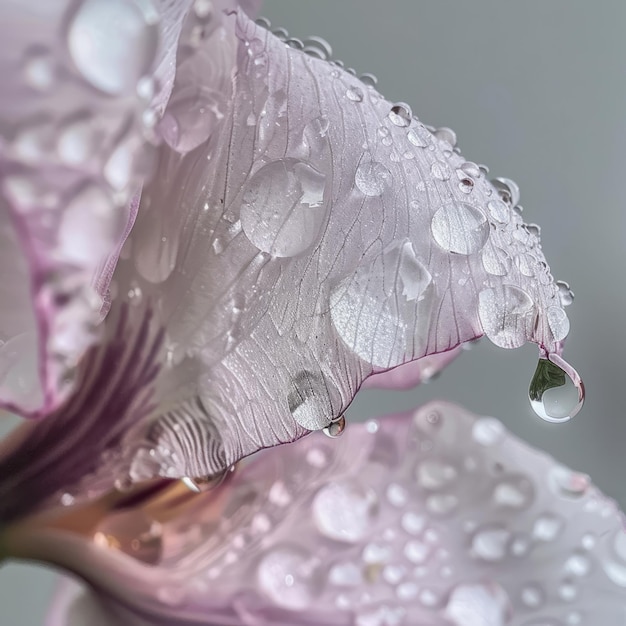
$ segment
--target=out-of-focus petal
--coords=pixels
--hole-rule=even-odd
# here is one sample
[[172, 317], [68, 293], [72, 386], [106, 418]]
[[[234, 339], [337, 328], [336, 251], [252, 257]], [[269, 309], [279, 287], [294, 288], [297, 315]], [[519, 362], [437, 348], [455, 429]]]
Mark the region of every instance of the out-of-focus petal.
[[175, 520], [159, 523], [143, 517], [134, 544], [130, 521], [104, 521], [94, 544], [52, 533], [41, 541], [49, 546], [51, 558], [84, 576], [103, 593], [111, 609], [118, 603], [150, 624], [185, 626], [193, 624], [253, 625], [460, 626], [564, 626], [587, 623], [622, 626], [626, 617], [626, 538], [622, 514], [588, 480], [514, 438], [494, 418], [478, 418], [449, 403], [432, 403], [415, 412], [350, 426], [341, 440], [331, 441], [318, 434], [262, 454], [222, 488], [197, 496], [198, 502]]
[[46, 614], [45, 626], [121, 626], [106, 610], [98, 596], [90, 592], [76, 581], [65, 576], [60, 581], [57, 587], [53, 601]]

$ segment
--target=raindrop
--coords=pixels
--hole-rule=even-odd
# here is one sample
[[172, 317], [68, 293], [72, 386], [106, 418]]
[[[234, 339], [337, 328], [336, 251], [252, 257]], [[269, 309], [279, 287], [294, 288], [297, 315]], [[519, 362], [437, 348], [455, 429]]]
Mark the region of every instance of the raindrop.
[[500, 560], [505, 556], [508, 543], [511, 537], [509, 531], [502, 527], [493, 526], [484, 528], [478, 531], [474, 536], [472, 540], [471, 548], [474, 555], [483, 560], [491, 562], [495, 562]]
[[401, 127], [408, 127], [410, 124], [413, 116], [412, 111], [409, 105], [405, 103], [395, 103], [392, 107], [388, 115], [391, 122], [395, 125]]
[[434, 515], [445, 516], [455, 510], [458, 505], [458, 498], [452, 494], [436, 494], [427, 498], [426, 505], [427, 509]]
[[318, 529], [321, 534], [331, 539], [348, 543], [356, 543], [363, 539], [369, 532], [376, 518], [378, 510], [378, 503], [375, 493], [371, 490], [363, 487], [354, 481], [344, 480], [326, 484], [317, 493], [313, 500], [312, 507], [313, 518]]
[[430, 144], [432, 140], [432, 134], [423, 125], [419, 124], [407, 132], [407, 138], [410, 143], [416, 147], [424, 148]]
[[67, 30], [67, 46], [75, 66], [86, 80], [97, 88], [109, 94], [129, 93], [135, 89], [138, 81], [150, 67], [155, 57], [158, 45], [159, 35], [157, 24], [158, 20], [158, 13], [149, 0], [144, 0], [140, 3], [133, 0], [83, 0], [72, 15]]
[[175, 89], [168, 103], [167, 108], [159, 124], [160, 134], [169, 146], [180, 153], [184, 154], [194, 149], [206, 141], [214, 131], [224, 117], [226, 109], [226, 102], [223, 94], [211, 88], [195, 84], [187, 84], [179, 89]]
[[260, 561], [257, 570], [257, 579], [260, 590], [277, 605], [292, 610], [303, 610], [309, 606], [317, 594], [319, 585], [316, 574], [314, 562], [304, 550], [295, 546], [281, 546], [273, 549], [265, 554]]
[[458, 254], [469, 255], [478, 251], [483, 248], [489, 237], [489, 225], [483, 212], [467, 203], [457, 203], [453, 204], [447, 204], [438, 209], [432, 218], [431, 227], [433, 238], [440, 247], [449, 252]]
[[524, 290], [512, 285], [503, 285], [496, 289], [489, 288], [479, 292], [479, 318], [486, 336], [496, 345], [503, 348], [517, 348], [524, 344], [530, 337], [533, 331], [536, 312], [533, 300]]
[[304, 428], [311, 431], [320, 430], [328, 426], [332, 420], [333, 410], [331, 394], [337, 395], [334, 385], [320, 373], [304, 370], [298, 373], [292, 381], [292, 389], [289, 393], [287, 398], [289, 409], [296, 422]]
[[378, 80], [376, 76], [374, 74], [370, 73], [365, 73], [359, 76], [359, 78], [362, 83], [369, 87], [376, 87]]
[[472, 429], [472, 434], [475, 441], [484, 446], [493, 446], [501, 443], [505, 436], [506, 432], [504, 427], [501, 422], [494, 418], [488, 417], [484, 417], [476, 420]]
[[330, 438], [337, 438], [343, 435], [345, 431], [346, 427], [346, 422], [345, 418], [342, 414], [338, 419], [332, 422], [327, 426], [323, 430], [324, 435]]
[[529, 388], [529, 397], [533, 410], [538, 416], [546, 421], [554, 423], [562, 423], [568, 421], [578, 413], [583, 406], [585, 394], [583, 384], [578, 374], [569, 364], [556, 354], [550, 354], [546, 357], [540, 358]]
[[346, 91], [346, 96], [350, 101], [358, 103], [362, 102], [364, 97], [363, 91], [359, 87], [355, 86], [350, 86]]
[[571, 581], [565, 581], [559, 585], [558, 592], [559, 596], [563, 601], [567, 602], [571, 602], [575, 599], [578, 594], [577, 588]]
[[245, 184], [240, 216], [243, 231], [250, 241], [260, 250], [277, 257], [290, 257], [298, 255], [310, 247], [318, 238], [326, 213], [324, 198], [326, 179], [325, 175], [306, 163], [295, 159], [281, 159], [262, 166]]
[[392, 506], [399, 508], [405, 506], [408, 500], [408, 494], [406, 489], [400, 485], [396, 483], [391, 483], [387, 488], [386, 493], [387, 499]]
[[382, 574], [383, 579], [388, 583], [392, 585], [397, 585], [402, 579], [406, 574], [406, 568], [401, 565], [388, 565], [384, 567]]
[[390, 172], [383, 164], [376, 161], [361, 161], [358, 166], [355, 173], [355, 183], [357, 188], [365, 195], [371, 197], [380, 196], [385, 190], [391, 186], [392, 180], [392, 176]]

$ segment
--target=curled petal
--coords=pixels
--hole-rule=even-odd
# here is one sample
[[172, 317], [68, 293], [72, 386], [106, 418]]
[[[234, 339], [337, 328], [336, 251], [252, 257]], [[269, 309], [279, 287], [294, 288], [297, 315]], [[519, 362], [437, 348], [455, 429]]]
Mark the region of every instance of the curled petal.
[[[143, 516], [141, 524], [131, 517], [104, 520], [94, 544], [52, 533], [45, 539], [60, 563], [84, 576], [103, 593], [103, 601], [124, 624], [210, 625], [400, 625], [467, 626], [471, 624], [526, 626], [599, 623], [605, 626], [621, 626], [626, 616], [626, 536], [621, 512], [582, 476], [517, 440], [495, 418], [478, 418], [449, 403], [432, 403], [414, 412], [351, 426], [341, 440], [331, 441], [318, 434], [265, 453], [216, 491], [198, 495], [183, 517], [158, 523]], [[139, 544], [133, 543], [133, 533], [139, 533]]]

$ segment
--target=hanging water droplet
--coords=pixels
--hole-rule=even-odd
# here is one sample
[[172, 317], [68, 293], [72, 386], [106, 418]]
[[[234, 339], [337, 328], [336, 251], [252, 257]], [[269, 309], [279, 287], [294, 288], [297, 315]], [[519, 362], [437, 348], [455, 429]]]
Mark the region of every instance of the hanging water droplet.
[[274, 548], [263, 556], [258, 565], [257, 572], [257, 579], [260, 590], [278, 606], [293, 610], [302, 610], [308, 608], [319, 590], [319, 583], [315, 566], [315, 561], [302, 548], [286, 545]]
[[363, 101], [364, 96], [363, 92], [359, 87], [355, 86], [350, 86], [346, 91], [346, 96], [351, 102], [359, 103]]
[[308, 122], [303, 129], [303, 144], [310, 152], [311, 156], [319, 156], [328, 144], [327, 136], [330, 122], [329, 118], [325, 115], [321, 115]]
[[235, 466], [231, 466], [231, 467], [217, 474], [210, 476], [198, 477], [194, 478], [188, 477], [184, 477], [180, 480], [189, 490], [195, 493], [202, 493], [213, 490], [221, 485], [227, 477], [231, 475], [235, 470]]
[[572, 304], [574, 300], [574, 294], [570, 287], [568, 283], [564, 281], [555, 281], [558, 288], [559, 296], [562, 306], [568, 306]]
[[253, 245], [262, 251], [278, 257], [290, 257], [298, 255], [310, 247], [318, 238], [327, 210], [324, 198], [326, 176], [308, 164], [295, 159], [281, 159], [262, 166], [245, 184], [240, 216], [243, 231]]
[[84, 78], [95, 87], [109, 94], [129, 93], [135, 89], [137, 82], [149, 69], [154, 59], [158, 47], [159, 33], [157, 25], [159, 14], [149, 0], [143, 0], [139, 3], [133, 0], [82, 0], [72, 16], [67, 29], [67, 46], [73, 62]]
[[503, 348], [518, 348], [531, 338], [535, 320], [536, 310], [532, 299], [525, 291], [513, 285], [503, 285], [498, 288], [486, 289], [479, 293], [479, 318], [485, 335], [496, 345]]
[[477, 208], [467, 203], [455, 203], [445, 205], [438, 209], [432, 218], [431, 227], [433, 238], [440, 247], [449, 252], [458, 254], [469, 255], [482, 249], [489, 238], [489, 224], [483, 212]]
[[346, 421], [343, 415], [337, 420], [332, 422], [327, 426], [323, 430], [324, 435], [330, 438], [336, 438], [340, 437], [344, 433], [346, 426]]
[[303, 41], [303, 51], [308, 54], [323, 60], [328, 60], [332, 58], [332, 46], [324, 39], [317, 36], [310, 36]]
[[365, 196], [374, 197], [381, 195], [392, 183], [392, 177], [391, 173], [383, 164], [376, 161], [368, 161], [362, 160], [357, 167], [355, 174], [355, 185]]
[[583, 383], [578, 374], [569, 364], [556, 354], [549, 354], [547, 358], [540, 358], [529, 388], [529, 398], [534, 412], [540, 417], [548, 422], [559, 423], [568, 421], [578, 413], [583, 405], [585, 396]]
[[410, 124], [413, 116], [412, 111], [409, 105], [405, 103], [395, 103], [392, 107], [388, 115], [391, 122], [395, 125], [401, 127], [408, 127]]
[[318, 529], [321, 534], [331, 539], [348, 543], [357, 543], [367, 535], [376, 519], [378, 511], [378, 503], [375, 493], [371, 490], [363, 487], [354, 481], [345, 480], [334, 482], [329, 482], [318, 491], [312, 503], [312, 510], [313, 518]]
[[[295, 375], [292, 381], [292, 389], [289, 393], [287, 399], [289, 409], [295, 421], [304, 428], [310, 431], [320, 430], [329, 426], [334, 413], [333, 399], [336, 403], [340, 402], [338, 392], [331, 381], [320, 373], [304, 370]], [[331, 394], [336, 397], [331, 399]]]

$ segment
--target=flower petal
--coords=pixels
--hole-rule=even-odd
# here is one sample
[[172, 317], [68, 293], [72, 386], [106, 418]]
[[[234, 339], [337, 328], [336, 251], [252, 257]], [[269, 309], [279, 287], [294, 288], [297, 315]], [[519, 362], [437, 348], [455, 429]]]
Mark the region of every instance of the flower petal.
[[110, 538], [91, 547], [70, 537], [51, 534], [47, 539], [65, 566], [75, 569], [111, 598], [152, 625], [233, 624], [396, 626], [421, 623], [437, 626], [497, 625], [526, 626], [598, 623], [607, 626], [622, 626], [626, 617], [626, 535], [622, 513], [582, 476], [517, 440], [495, 418], [478, 418], [449, 403], [432, 403], [415, 412], [350, 426], [342, 440], [330, 441], [319, 433], [263, 454], [217, 491], [198, 495], [198, 504], [181, 517], [155, 526], [144, 520], [138, 546], [133, 543], [130, 524], [105, 520], [100, 532]]
[[[179, 59], [176, 84], [161, 126], [168, 145], [162, 147], [156, 177], [144, 190], [127, 260], [120, 264], [115, 279], [122, 296], [140, 294], [166, 332], [167, 367], [160, 379], [176, 378], [155, 394], [167, 400], [167, 411], [155, 414], [137, 445], [150, 464], [130, 463], [131, 480], [162, 476], [214, 475], [248, 454], [328, 426], [342, 414], [367, 376], [431, 354], [446, 352], [485, 333], [499, 345], [514, 348], [532, 339], [549, 352], [559, 352], [566, 323], [549, 323], [561, 314], [558, 291], [545, 263], [535, 227], [526, 226], [513, 208], [520, 194], [512, 181], [489, 183], [483, 170], [458, 155], [451, 131], [432, 131], [413, 118], [407, 105], [389, 103], [373, 89], [331, 62], [288, 45], [238, 12], [234, 41], [231, 24], [222, 21], [207, 39]], [[163, 458], [160, 447], [176, 453]], [[205, 439], [214, 443], [208, 454]]]

